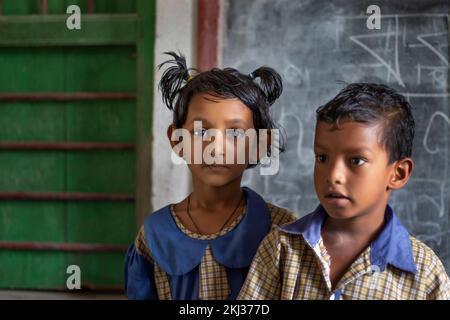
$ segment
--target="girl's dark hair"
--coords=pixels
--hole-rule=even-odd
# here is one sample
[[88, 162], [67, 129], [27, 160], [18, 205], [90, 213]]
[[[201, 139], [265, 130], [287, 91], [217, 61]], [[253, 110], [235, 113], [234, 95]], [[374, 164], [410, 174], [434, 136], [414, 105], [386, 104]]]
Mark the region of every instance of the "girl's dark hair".
[[412, 113], [410, 104], [405, 97], [386, 85], [370, 83], [351, 83], [338, 93], [339, 94], [330, 101], [317, 109], [317, 121], [322, 121], [339, 125], [339, 121], [347, 119], [358, 122], [367, 123], [381, 123], [383, 126], [381, 141], [385, 147], [389, 156], [389, 163], [411, 156], [415, 129], [415, 122]]
[[[186, 60], [182, 54], [177, 54], [173, 52], [164, 52], [173, 58], [162, 63], [157, 67], [160, 69], [166, 65], [170, 65], [163, 73], [159, 85], [161, 91], [164, 104], [173, 112], [173, 125], [177, 128], [181, 128], [186, 120], [189, 102], [195, 94], [203, 93], [207, 93], [213, 96], [224, 99], [238, 99], [252, 110], [255, 129], [276, 129], [276, 128], [269, 111], [270, 106], [278, 99], [281, 94], [283, 89], [281, 76], [273, 69], [268, 67], [261, 67], [246, 75], [233, 68], [226, 68], [222, 69], [216, 68], [203, 72], [198, 72], [194, 69], [187, 67]], [[279, 150], [284, 152], [284, 143], [280, 142]], [[190, 71], [196, 71], [195, 76], [191, 76]]]

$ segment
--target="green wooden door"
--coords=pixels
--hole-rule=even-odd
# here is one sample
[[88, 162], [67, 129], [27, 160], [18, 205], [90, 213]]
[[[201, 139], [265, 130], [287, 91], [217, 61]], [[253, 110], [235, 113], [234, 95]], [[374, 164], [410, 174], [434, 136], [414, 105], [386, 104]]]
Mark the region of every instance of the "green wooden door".
[[[121, 288], [123, 279], [123, 260], [125, 247], [134, 240], [137, 220], [150, 210], [150, 146], [152, 74], [154, 21], [154, 2], [145, 0], [62, 1], [2, 0], [0, 21], [0, 288], [65, 289], [67, 276], [66, 270], [69, 265], [79, 265], [82, 285], [89, 288]], [[81, 7], [81, 30], [67, 30], [65, 9], [73, 3]]]

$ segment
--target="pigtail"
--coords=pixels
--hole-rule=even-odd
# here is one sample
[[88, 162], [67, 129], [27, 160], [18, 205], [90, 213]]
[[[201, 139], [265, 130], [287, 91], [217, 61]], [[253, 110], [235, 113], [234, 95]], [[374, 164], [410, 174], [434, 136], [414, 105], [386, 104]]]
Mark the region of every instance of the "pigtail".
[[157, 67], [160, 69], [167, 64], [173, 64], [168, 68], [166, 69], [162, 75], [159, 85], [159, 89], [161, 90], [162, 96], [163, 101], [170, 110], [174, 110], [174, 103], [177, 96], [184, 84], [184, 83], [189, 81], [191, 77], [189, 73], [189, 69], [187, 66], [185, 57], [181, 53], [177, 54], [174, 52], [166, 52], [164, 53], [173, 57], [173, 58], [162, 63]]
[[260, 81], [259, 86], [266, 96], [269, 105], [272, 105], [280, 96], [283, 90], [282, 79], [278, 72], [273, 69], [269, 67], [260, 67], [251, 73], [250, 76], [253, 80], [259, 77]]

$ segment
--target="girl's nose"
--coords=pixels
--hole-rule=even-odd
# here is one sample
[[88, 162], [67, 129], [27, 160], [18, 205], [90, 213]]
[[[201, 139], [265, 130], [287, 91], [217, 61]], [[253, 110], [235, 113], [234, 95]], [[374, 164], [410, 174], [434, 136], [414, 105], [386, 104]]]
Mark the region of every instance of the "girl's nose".
[[225, 143], [224, 134], [221, 130], [217, 130], [215, 134], [212, 142], [214, 147], [212, 151], [212, 155], [216, 158], [218, 158], [223, 157], [223, 156], [225, 153]]

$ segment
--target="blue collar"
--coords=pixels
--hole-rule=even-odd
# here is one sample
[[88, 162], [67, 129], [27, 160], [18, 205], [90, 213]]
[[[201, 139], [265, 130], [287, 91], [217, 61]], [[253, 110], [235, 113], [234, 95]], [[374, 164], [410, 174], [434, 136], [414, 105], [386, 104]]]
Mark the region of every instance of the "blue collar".
[[246, 211], [240, 223], [232, 230], [224, 235], [211, 240], [200, 240], [189, 237], [179, 229], [171, 214], [169, 205], [155, 212], [146, 218], [144, 225], [145, 234], [151, 255], [158, 265], [167, 273], [171, 275], [184, 275], [199, 265], [209, 243], [211, 246], [212, 252], [217, 262], [229, 268], [243, 268], [249, 266], [261, 241], [270, 230], [271, 222], [269, 211], [266, 203], [261, 196], [247, 187], [242, 187], [246, 200]]
[[[385, 213], [385, 226], [377, 238], [370, 244], [371, 252], [371, 264], [379, 267], [381, 272], [385, 270], [387, 263], [402, 270], [412, 273], [418, 273], [414, 262], [413, 253], [408, 231], [401, 223], [394, 211], [388, 204]], [[327, 215], [325, 210], [320, 204], [316, 210], [302, 218], [295, 221], [280, 228], [280, 230], [290, 234], [302, 235], [309, 246], [314, 247], [319, 241], [321, 237], [321, 229]]]

